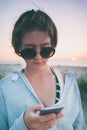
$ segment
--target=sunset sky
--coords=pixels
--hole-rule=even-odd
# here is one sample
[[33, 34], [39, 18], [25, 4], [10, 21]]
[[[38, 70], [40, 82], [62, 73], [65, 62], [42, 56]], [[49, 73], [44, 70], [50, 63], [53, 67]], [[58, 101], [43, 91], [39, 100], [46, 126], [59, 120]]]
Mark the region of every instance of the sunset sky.
[[11, 46], [11, 35], [13, 27], [15, 23], [18, 18], [23, 12], [33, 8], [33, 9], [37, 9], [39, 8], [44, 11], [49, 15], [51, 16], [57, 27], [58, 31], [58, 38], [59, 36], [58, 42], [58, 46], [56, 49], [56, 53], [54, 57], [52, 59], [54, 64], [65, 65], [72, 65], [87, 66], [87, 0], [4, 0], [0, 1], [0, 61], [17, 62], [17, 63], [22, 62], [22, 58], [17, 57], [13, 50], [13, 49]]

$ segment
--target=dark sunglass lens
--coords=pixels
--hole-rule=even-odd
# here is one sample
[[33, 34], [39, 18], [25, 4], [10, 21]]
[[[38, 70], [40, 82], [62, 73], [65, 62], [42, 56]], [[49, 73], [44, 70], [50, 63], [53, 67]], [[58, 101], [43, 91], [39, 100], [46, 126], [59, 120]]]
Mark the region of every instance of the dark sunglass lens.
[[36, 55], [36, 50], [33, 48], [25, 48], [27, 49], [23, 49], [20, 53], [20, 57], [21, 56], [25, 59], [31, 59], [35, 57]]
[[53, 56], [55, 52], [55, 49], [52, 47], [44, 47], [42, 48], [40, 53], [43, 58], [49, 58]]

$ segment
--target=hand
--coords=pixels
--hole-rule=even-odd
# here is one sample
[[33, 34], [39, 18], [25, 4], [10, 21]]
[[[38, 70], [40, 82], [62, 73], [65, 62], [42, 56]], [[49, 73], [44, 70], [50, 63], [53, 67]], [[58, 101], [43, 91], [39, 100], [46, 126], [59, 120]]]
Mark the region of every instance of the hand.
[[58, 119], [61, 119], [59, 118], [63, 117], [63, 113], [60, 112], [60, 113], [56, 115], [56, 114], [53, 113], [51, 114], [40, 116], [42, 115], [38, 115], [35, 113], [43, 107], [40, 105], [37, 106], [34, 106], [30, 108], [30, 109], [25, 112], [24, 117], [24, 121], [29, 130], [46, 130], [52, 127], [57, 123]]

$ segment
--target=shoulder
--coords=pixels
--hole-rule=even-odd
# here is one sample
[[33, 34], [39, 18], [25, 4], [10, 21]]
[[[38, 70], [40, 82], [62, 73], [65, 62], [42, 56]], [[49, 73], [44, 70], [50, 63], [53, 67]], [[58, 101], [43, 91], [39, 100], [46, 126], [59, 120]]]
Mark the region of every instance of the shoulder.
[[65, 81], [68, 77], [68, 80], [72, 80], [72, 79], [76, 80], [76, 77], [74, 72], [72, 71], [67, 70], [58, 68], [59, 67], [53, 67], [53, 70], [57, 76], [60, 76], [64, 83], [65, 85]]
[[18, 69], [17, 71], [15, 71], [6, 76], [0, 80], [0, 88], [5, 88], [10, 86], [16, 82], [14, 81], [17, 81], [19, 76], [19, 72], [20, 73]]
[[76, 77], [76, 74], [72, 71], [66, 70], [62, 70], [61, 68], [61, 70], [57, 67], [53, 69], [56, 71], [54, 72], [58, 75], [56, 76], [60, 75], [62, 76], [60, 76], [61, 78], [60, 82], [64, 81], [63, 82], [62, 84], [64, 85], [62, 85], [64, 89], [68, 91], [68, 90], [72, 90], [70, 91], [74, 90], [72, 91], [77, 95], [78, 95], [79, 98], [80, 96], [78, 84]]
[[67, 73], [66, 71], [59, 71], [62, 77], [62, 78], [65, 85], [65, 77]]
[[65, 71], [60, 71], [62, 78], [64, 82], [65, 85], [66, 83], [69, 84], [70, 83], [77, 86], [77, 80], [74, 72], [73, 71], [69, 71], [63, 72]]

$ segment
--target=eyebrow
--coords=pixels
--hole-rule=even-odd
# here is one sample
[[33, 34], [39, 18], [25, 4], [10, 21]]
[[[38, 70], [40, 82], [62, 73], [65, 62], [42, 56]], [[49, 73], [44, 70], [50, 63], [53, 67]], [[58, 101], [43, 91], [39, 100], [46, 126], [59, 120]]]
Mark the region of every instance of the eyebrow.
[[50, 43], [43, 43], [42, 46], [46, 45], [50, 45]]
[[24, 44], [25, 47], [29, 47], [30, 46], [35, 47], [35, 45], [33, 44], [29, 44], [28, 43]]
[[[25, 43], [24, 46], [27, 47], [36, 47], [36, 45], [32, 43], [28, 44], [30, 43]], [[41, 47], [46, 45], [50, 45], [50, 43], [45, 43], [41, 44]]]

